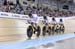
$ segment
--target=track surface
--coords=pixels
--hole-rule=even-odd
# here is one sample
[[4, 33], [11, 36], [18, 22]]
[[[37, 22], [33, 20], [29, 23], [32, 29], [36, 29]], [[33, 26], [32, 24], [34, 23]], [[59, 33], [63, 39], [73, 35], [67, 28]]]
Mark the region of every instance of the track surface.
[[[21, 20], [9, 19], [4, 18], [6, 19], [0, 18], [0, 43], [5, 42], [10, 42], [22, 40], [26, 40], [27, 38], [26, 33], [27, 27], [30, 25], [25, 23], [27, 22], [25, 21]], [[73, 33], [75, 30], [75, 22], [74, 24], [75, 20], [73, 19], [68, 19], [67, 21], [66, 19], [64, 23], [65, 27], [65, 34], [68, 33]], [[39, 25], [41, 26], [41, 29], [43, 25], [41, 21], [39, 21]], [[33, 35], [32, 39], [35, 39], [36, 37], [37, 36]], [[42, 37], [41, 35], [40, 37]], [[55, 36], [55, 35], [54, 34], [54, 36]]]

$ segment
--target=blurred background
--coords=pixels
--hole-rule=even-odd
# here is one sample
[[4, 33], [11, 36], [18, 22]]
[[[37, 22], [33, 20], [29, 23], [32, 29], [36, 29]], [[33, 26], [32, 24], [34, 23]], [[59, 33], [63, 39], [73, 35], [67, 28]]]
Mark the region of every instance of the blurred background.
[[53, 16], [57, 17], [64, 16], [69, 16], [74, 15], [75, 11], [75, 0], [0, 0], [0, 11], [4, 12], [8, 12], [22, 14], [26, 14], [24, 15], [31, 13], [36, 13], [40, 15], [45, 15], [46, 14], [52, 17]]

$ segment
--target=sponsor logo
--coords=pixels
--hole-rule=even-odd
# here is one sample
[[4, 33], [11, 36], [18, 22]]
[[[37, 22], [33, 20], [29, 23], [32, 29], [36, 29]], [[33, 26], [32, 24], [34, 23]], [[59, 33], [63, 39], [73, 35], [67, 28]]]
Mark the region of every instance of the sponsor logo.
[[12, 15], [12, 17], [16, 17], [19, 18], [21, 16], [17, 15]]
[[5, 13], [1, 13], [0, 15], [3, 16], [7, 16], [9, 15]]
[[22, 18], [29, 18], [26, 16], [22, 16]]

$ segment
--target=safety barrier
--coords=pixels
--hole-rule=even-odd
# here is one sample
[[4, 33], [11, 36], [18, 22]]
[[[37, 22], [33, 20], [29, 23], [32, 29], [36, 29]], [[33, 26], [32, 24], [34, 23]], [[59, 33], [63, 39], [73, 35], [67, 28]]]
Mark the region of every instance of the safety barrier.
[[[1, 12], [0, 13], [0, 18], [5, 18], [14, 19], [27, 20], [29, 19], [28, 15], [17, 14], [13, 13]], [[60, 18], [64, 19], [62, 20], [66, 19], [70, 19], [75, 18], [75, 16], [71, 16], [71, 17], [56, 17], [56, 21], [58, 22]], [[43, 19], [42, 15], [40, 18], [39, 16], [39, 20], [43, 20]], [[49, 17], [47, 18], [51, 20], [52, 17]]]

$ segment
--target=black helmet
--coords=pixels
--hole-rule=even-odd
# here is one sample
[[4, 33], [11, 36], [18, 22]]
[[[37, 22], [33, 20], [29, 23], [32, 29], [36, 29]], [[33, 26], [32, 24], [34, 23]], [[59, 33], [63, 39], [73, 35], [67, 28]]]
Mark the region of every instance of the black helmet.
[[52, 20], [55, 21], [55, 18], [53, 16]]
[[63, 22], [62, 18], [61, 20], [60, 18], [60, 22]]

